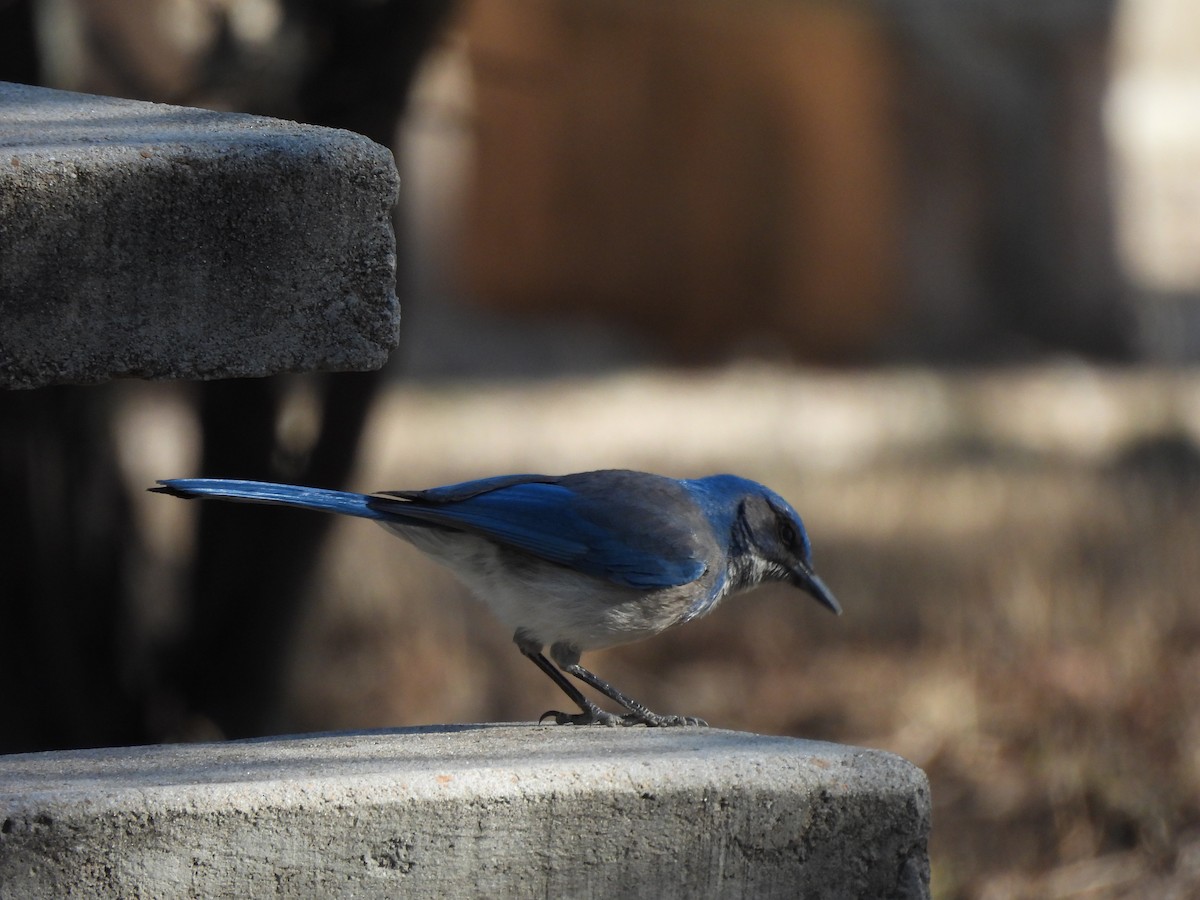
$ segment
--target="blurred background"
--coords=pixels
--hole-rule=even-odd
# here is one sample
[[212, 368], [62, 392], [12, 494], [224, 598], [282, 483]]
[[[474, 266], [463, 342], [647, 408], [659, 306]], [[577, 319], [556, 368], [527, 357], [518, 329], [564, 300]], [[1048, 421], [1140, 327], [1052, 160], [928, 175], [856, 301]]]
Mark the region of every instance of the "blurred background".
[[764, 481], [791, 500], [809, 524], [818, 568], [847, 611], [837, 620], [794, 591], [764, 589], [672, 634], [590, 656], [590, 666], [657, 710], [700, 715], [723, 727], [848, 742], [896, 751], [926, 769], [934, 792], [934, 894], [950, 897], [1200, 897], [1200, 74], [1200, 8], [1186, 0], [976, 0], [601, 0], [0, 0], [0, 79], [126, 97], [267, 114], [355, 130], [394, 148], [403, 181], [397, 219], [403, 343], [386, 372], [191, 384], [131, 383], [0, 393], [0, 525], [5, 531], [0, 627], [7, 670], [0, 752], [444, 722], [530, 719], [562, 699], [448, 574], [378, 528], [290, 510], [177, 502], [142, 490], [158, 478], [199, 474], [283, 480], [365, 490], [414, 488], [506, 472], [632, 467], [684, 477], [728, 470]]

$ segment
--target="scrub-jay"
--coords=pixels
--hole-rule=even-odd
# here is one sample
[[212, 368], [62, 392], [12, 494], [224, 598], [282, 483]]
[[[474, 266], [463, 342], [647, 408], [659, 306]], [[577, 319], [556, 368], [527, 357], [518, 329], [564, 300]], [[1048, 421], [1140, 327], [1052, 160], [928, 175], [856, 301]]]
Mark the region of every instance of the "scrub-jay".
[[[370, 495], [262, 482], [202, 478], [166, 480], [150, 490], [185, 498], [207, 497], [301, 507], [372, 519], [453, 570], [514, 633], [514, 643], [580, 707], [581, 713], [547, 712], [558, 724], [584, 724], [669, 726], [707, 724], [694, 717], [658, 715], [579, 665], [582, 651], [640, 640], [710, 612], [723, 598], [765, 582], [788, 581], [840, 615], [839, 603], [813, 571], [809, 541], [800, 517], [786, 501], [759, 483], [727, 474], [685, 481], [636, 471], [605, 470], [559, 476], [524, 474], [500, 476], [423, 490], [393, 491]], [[563, 675], [564, 671], [599, 691], [628, 711], [620, 716], [600, 709]], [[556, 667], [541, 653], [547, 644]]]

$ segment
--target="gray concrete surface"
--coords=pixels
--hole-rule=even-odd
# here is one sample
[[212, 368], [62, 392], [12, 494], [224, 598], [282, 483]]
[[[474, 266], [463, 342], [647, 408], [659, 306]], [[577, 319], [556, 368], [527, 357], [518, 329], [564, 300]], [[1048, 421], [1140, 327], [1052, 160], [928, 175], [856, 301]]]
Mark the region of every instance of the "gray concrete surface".
[[448, 726], [225, 743], [26, 754], [0, 757], [0, 895], [7, 897], [319, 897], [808, 897], [915, 898], [928, 896], [930, 791], [924, 773], [902, 759], [882, 751], [708, 729], [582, 729], [517, 724]]
[[395, 240], [390, 216], [399, 188], [391, 151], [357, 134], [261, 117], [198, 110], [0, 83], [0, 388], [95, 382], [125, 376], [192, 379], [263, 375], [287, 371], [379, 368], [398, 341], [399, 310], [395, 292]]

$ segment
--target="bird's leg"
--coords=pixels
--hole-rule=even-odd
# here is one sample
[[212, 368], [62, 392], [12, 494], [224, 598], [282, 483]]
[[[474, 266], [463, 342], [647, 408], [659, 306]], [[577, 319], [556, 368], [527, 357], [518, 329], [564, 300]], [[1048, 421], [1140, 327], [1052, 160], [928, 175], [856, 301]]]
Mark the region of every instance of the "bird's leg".
[[609, 683], [575, 662], [561, 666], [563, 670], [583, 681], [629, 711], [629, 715], [622, 717], [620, 721], [624, 725], [641, 724], [656, 727], [681, 726], [707, 726], [707, 722], [696, 717], [671, 715], [665, 716], [653, 712], [639, 702], [622, 693]]
[[578, 714], [570, 714], [554, 710], [547, 711], [539, 717], [539, 722], [552, 716], [558, 725], [572, 724], [577, 725], [600, 724], [611, 726], [629, 724], [623, 718], [601, 709], [581, 693], [541, 652], [541, 647], [527, 638], [523, 632], [518, 631], [514, 638], [521, 652], [553, 680], [582, 711]]
[[680, 716], [664, 716], [653, 712], [639, 702], [622, 693], [613, 686], [579, 664], [580, 654], [578, 649], [566, 643], [556, 643], [551, 648], [551, 656], [556, 664], [564, 671], [579, 679], [628, 710], [628, 714], [619, 718], [619, 724], [628, 725], [643, 724], [656, 727], [683, 726], [707, 726], [706, 722], [700, 718]]

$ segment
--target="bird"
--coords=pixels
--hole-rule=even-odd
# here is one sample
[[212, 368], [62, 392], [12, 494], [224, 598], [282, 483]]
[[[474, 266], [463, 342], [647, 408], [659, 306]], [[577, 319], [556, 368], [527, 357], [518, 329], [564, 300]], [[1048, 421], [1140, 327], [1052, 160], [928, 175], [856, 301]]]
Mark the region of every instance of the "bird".
[[[581, 665], [582, 652], [641, 640], [708, 614], [724, 599], [768, 582], [784, 582], [799, 588], [835, 614], [842, 614], [838, 601], [813, 570], [811, 543], [799, 514], [782, 497], [758, 482], [726, 473], [687, 480], [622, 468], [561, 475], [517, 474], [495, 476], [421, 490], [400, 490], [366, 494], [285, 484], [220, 478], [161, 479], [151, 491], [188, 499], [205, 498], [289, 506], [374, 520], [451, 570], [511, 629], [517, 649], [552, 680], [581, 711], [548, 710], [537, 721], [554, 720], [558, 725], [658, 726], [707, 726], [701, 717], [657, 714]], [[612, 714], [588, 698], [567, 675], [603, 694], [624, 711]]]

